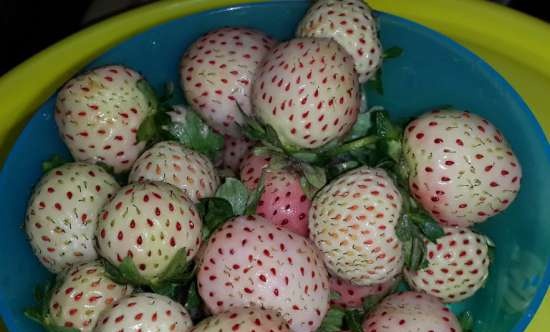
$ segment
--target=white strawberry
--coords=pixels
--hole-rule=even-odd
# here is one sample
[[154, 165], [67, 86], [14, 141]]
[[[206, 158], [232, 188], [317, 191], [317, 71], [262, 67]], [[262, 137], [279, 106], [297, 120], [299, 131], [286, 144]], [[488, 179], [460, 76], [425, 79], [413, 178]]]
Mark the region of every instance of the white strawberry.
[[355, 122], [360, 105], [360, 92], [358, 78], [353, 66], [353, 60], [341, 46], [329, 39], [301, 38], [282, 43], [273, 49], [262, 65], [253, 86], [252, 101], [256, 115], [266, 124], [272, 126], [277, 133], [283, 145], [296, 148], [316, 148], [345, 135]]
[[243, 162], [245, 158], [251, 151], [254, 145], [254, 142], [245, 137], [239, 138], [226, 137], [224, 141], [224, 147], [222, 161], [222, 165], [229, 168], [234, 172], [239, 172], [241, 163]]
[[427, 267], [416, 272], [405, 270], [405, 276], [410, 286], [418, 291], [423, 291], [447, 303], [460, 301], [472, 296], [485, 282], [488, 276], [490, 261], [488, 254], [488, 241], [486, 237], [475, 233], [466, 228], [460, 228], [444, 227], [445, 235], [438, 239], [436, 243], [426, 241], [427, 251], [426, 258], [428, 262]]
[[307, 239], [275, 226], [260, 217], [250, 216], [246, 217], [238, 217], [227, 222], [213, 234], [209, 241], [197, 276], [199, 293], [207, 306], [214, 314], [242, 306], [259, 306], [280, 312], [294, 331], [315, 331], [320, 324], [329, 307], [329, 285], [327, 272], [316, 249]]
[[400, 216], [402, 201], [401, 195], [385, 171], [381, 169], [375, 169], [364, 166], [346, 173], [327, 185], [315, 196], [309, 216], [310, 237], [322, 253], [326, 265], [334, 274], [357, 285], [366, 286], [382, 283], [391, 279], [400, 273], [403, 265], [402, 244], [397, 237], [395, 227]]
[[519, 162], [501, 132], [486, 120], [477, 115], [458, 110], [446, 109], [426, 113], [410, 123], [405, 130], [404, 145], [404, 154], [409, 170], [409, 183], [412, 194], [431, 215], [436, 220], [445, 225], [466, 227], [483, 221], [507, 208], [516, 197], [520, 187], [521, 169]]
[[202, 222], [194, 205], [180, 189], [171, 185], [160, 182], [134, 183], [122, 188], [104, 208], [99, 217], [97, 233], [98, 252], [116, 266], [120, 265], [126, 257], [131, 258], [141, 276], [150, 281], [154, 281], [159, 278], [180, 249], [185, 249], [187, 253], [186, 261], [191, 261], [200, 246]]
[[103, 266], [99, 261], [78, 265], [69, 270], [62, 284], [56, 289], [51, 298], [49, 304], [50, 315], [48, 319], [55, 325], [70, 328], [75, 328], [83, 332], [92, 331], [93, 328], [98, 318], [103, 311], [111, 307], [114, 302], [132, 292], [132, 287], [128, 285], [119, 285], [109, 279], [106, 274]]
[[238, 308], [212, 316], [202, 321], [193, 328], [192, 332], [289, 332], [291, 331], [286, 321], [282, 318], [280, 314], [274, 311], [257, 308]]
[[122, 172], [130, 169], [133, 163], [145, 147], [145, 142], [138, 143], [136, 137], [137, 131], [144, 119], [154, 111], [147, 97], [137, 85], [143, 78], [140, 74], [129, 68], [121, 66], [104, 66], [80, 75], [66, 83], [57, 96], [55, 117], [58, 128], [63, 139], [75, 160], [96, 163], [101, 162], [113, 167], [115, 172]]
[[382, 63], [382, 48], [378, 38], [377, 23], [370, 8], [361, 0], [319, 0], [314, 3], [303, 18], [298, 27], [296, 34], [299, 37], [331, 38], [338, 42], [353, 58], [355, 62], [355, 68], [359, 76], [359, 82], [363, 83], [373, 76]]
[[363, 332], [414, 332], [423, 331], [446, 332], [463, 332], [455, 315], [436, 298], [425, 294], [414, 292], [405, 292], [391, 295], [381, 302], [374, 312], [371, 313], [368, 318], [363, 324]]
[[239, 105], [246, 114], [251, 114], [250, 92], [253, 80], [260, 63], [274, 45], [274, 41], [262, 32], [245, 28], [222, 28], [208, 33], [195, 41], [183, 56], [180, 67], [181, 83], [186, 98], [193, 108], [197, 110], [209, 125], [223, 134], [239, 138], [241, 134], [238, 126], [244, 123], [243, 117], [239, 110]]
[[200, 153], [187, 148], [175, 141], [165, 141], [156, 144], [141, 155], [137, 160], [133, 166], [129, 176], [129, 182], [158, 181], [165, 182], [174, 185], [180, 189], [196, 204], [201, 198], [213, 196], [219, 185], [220, 181], [213, 164], [208, 158]]
[[399, 280], [399, 278], [393, 278], [386, 282], [369, 286], [358, 286], [346, 280], [332, 276], [330, 278], [330, 287], [332, 292], [337, 294], [337, 298], [331, 300], [330, 302], [331, 306], [336, 306], [344, 308], [362, 308], [364, 299], [371, 296], [382, 296], [390, 292]]
[[36, 186], [28, 204], [25, 221], [25, 229], [34, 252], [44, 266], [53, 273], [58, 273], [78, 263], [88, 262], [96, 259], [97, 255], [94, 245], [94, 236], [97, 225], [97, 217], [102, 207], [107, 201], [119, 188], [115, 179], [99, 166], [76, 162], [63, 165], [48, 172]]
[[190, 317], [186, 310], [180, 303], [176, 302], [165, 296], [152, 293], [141, 293], [129, 296], [120, 300], [108, 310], [104, 311], [97, 321], [94, 332], [112, 332], [116, 331], [135, 332], [152, 332], [171, 331], [186, 332], [191, 330], [192, 326], [192, 322]]

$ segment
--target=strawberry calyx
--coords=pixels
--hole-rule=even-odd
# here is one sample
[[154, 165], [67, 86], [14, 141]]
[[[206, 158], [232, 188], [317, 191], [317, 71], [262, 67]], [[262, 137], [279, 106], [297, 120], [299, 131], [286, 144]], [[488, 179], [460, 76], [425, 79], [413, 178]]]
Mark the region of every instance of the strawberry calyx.
[[44, 174], [49, 172], [50, 171], [67, 163], [69, 163], [70, 162], [61, 156], [56, 154], [55, 154], [48, 159], [42, 162], [42, 170]]
[[174, 140], [191, 149], [206, 155], [213, 160], [217, 158], [223, 148], [223, 136], [214, 132], [200, 117], [195, 111], [191, 110], [185, 102], [183, 107], [185, 110], [183, 121], [173, 121], [169, 114], [173, 108], [169, 103], [172, 98], [173, 92], [173, 84], [166, 84], [164, 96], [158, 97], [152, 87], [144, 79], [137, 82], [138, 89], [146, 96], [153, 111], [141, 124], [137, 133], [137, 138], [138, 142], [147, 142], [149, 147], [161, 141], [170, 140]]
[[224, 183], [219, 186], [213, 197], [204, 198], [196, 205], [202, 220], [203, 220], [202, 235], [203, 240], [207, 240], [211, 234], [228, 220], [234, 217], [242, 215], [251, 215], [255, 213], [256, 207], [264, 189], [264, 176], [262, 175], [258, 184], [255, 190], [248, 190], [244, 184], [236, 178], [228, 177], [224, 179]]
[[149, 288], [156, 293], [170, 297], [175, 299], [179, 293], [181, 287], [183, 287], [193, 280], [196, 272], [196, 264], [187, 261], [187, 248], [182, 248], [177, 251], [164, 271], [160, 275], [150, 279], [145, 278], [140, 274], [138, 269], [130, 256], [125, 257], [120, 264], [116, 266], [104, 259], [104, 263], [107, 276], [115, 282], [121, 284], [130, 284], [139, 287], [145, 287]]
[[53, 323], [49, 309], [49, 304], [52, 297], [56, 290], [60, 287], [63, 282], [64, 276], [60, 275], [53, 278], [43, 286], [37, 286], [34, 293], [35, 299], [37, 306], [35, 307], [24, 309], [24, 315], [31, 320], [39, 324], [48, 332], [78, 332], [79, 330], [75, 328], [60, 326]]

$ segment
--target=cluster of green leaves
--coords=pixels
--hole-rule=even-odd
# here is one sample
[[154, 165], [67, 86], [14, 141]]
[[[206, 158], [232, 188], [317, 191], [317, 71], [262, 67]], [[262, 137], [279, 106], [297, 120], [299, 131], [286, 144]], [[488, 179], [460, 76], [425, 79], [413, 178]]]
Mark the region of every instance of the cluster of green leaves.
[[61, 326], [54, 324], [49, 311], [49, 305], [51, 298], [56, 290], [59, 288], [63, 280], [63, 276], [59, 276], [47, 282], [44, 286], [40, 286], [35, 289], [34, 295], [37, 306], [32, 308], [26, 309], [24, 312], [25, 316], [39, 324], [48, 332], [78, 332], [78, 329]]
[[152, 113], [144, 119], [137, 132], [137, 139], [141, 142], [146, 142], [149, 146], [161, 141], [170, 140], [174, 140], [193, 150], [203, 153], [213, 160], [216, 159], [223, 147], [224, 140], [222, 136], [214, 132], [202, 119], [198, 114], [186, 107], [186, 111], [182, 120], [177, 122], [173, 121], [168, 113], [173, 110], [169, 103], [173, 93], [173, 88], [168, 87], [163, 97], [159, 98], [149, 84], [144, 79], [137, 82], [138, 88], [146, 97], [150, 104]]

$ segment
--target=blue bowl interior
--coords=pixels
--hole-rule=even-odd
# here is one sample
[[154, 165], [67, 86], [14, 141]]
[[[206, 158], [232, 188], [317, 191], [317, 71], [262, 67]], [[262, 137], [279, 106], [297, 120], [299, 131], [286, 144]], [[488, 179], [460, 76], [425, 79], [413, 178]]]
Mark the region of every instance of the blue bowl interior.
[[[547, 268], [550, 251], [544, 241], [550, 237], [550, 226], [545, 222], [550, 214], [550, 179], [547, 175], [550, 163], [550, 149], [541, 129], [521, 99], [503, 79], [485, 63], [468, 51], [441, 35], [414, 23], [391, 15], [380, 14], [381, 37], [385, 48], [397, 45], [405, 49], [404, 56], [385, 63], [383, 75], [385, 94], [381, 96], [373, 93], [369, 97], [369, 105], [382, 105], [388, 108], [394, 117], [409, 117], [435, 106], [448, 104], [483, 115], [501, 129], [510, 142], [522, 163], [524, 176], [520, 195], [508, 210], [479, 227], [495, 241], [497, 247], [496, 256], [487, 285], [466, 302], [453, 306], [453, 310], [458, 313], [465, 309], [473, 310], [476, 318], [476, 331], [522, 331], [534, 314], [546, 291], [549, 279]], [[3, 207], [0, 211], [0, 219], [5, 225], [0, 233], [0, 311], [10, 331], [41, 331], [38, 326], [23, 317], [23, 309], [33, 304], [33, 288], [50, 276], [33, 255], [22, 228], [27, 201], [34, 185], [41, 176], [40, 163], [54, 154], [69, 155], [58, 135], [53, 116], [55, 94], [38, 110], [18, 139], [0, 174], [0, 201]], [[206, 12], [172, 21], [149, 30], [118, 45], [91, 63], [88, 67], [109, 64], [124, 64], [142, 72], [154, 86], [159, 86], [168, 81], [179, 84], [178, 69], [179, 59], [188, 45], [205, 32], [222, 26], [247, 26], [262, 30], [281, 40], [292, 37], [295, 26], [307, 8], [305, 0], [248, 5]]]

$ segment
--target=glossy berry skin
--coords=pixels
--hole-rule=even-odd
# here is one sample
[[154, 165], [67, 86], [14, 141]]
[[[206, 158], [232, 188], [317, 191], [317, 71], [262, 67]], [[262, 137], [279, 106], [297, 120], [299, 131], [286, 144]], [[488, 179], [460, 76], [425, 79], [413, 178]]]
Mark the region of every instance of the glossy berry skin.
[[250, 115], [252, 111], [250, 99], [251, 89], [254, 77], [261, 62], [274, 45], [274, 40], [260, 31], [244, 28], [223, 28], [209, 32], [193, 43], [183, 56], [180, 67], [181, 83], [185, 96], [190, 104], [204, 119], [211, 126], [220, 133], [237, 138], [242, 135], [238, 126], [244, 124], [244, 119], [238, 107], [238, 104], [244, 113]]
[[266, 170], [271, 160], [271, 156], [258, 156], [251, 153], [243, 161], [240, 174], [241, 180], [249, 190], [255, 190], [263, 173], [264, 175], [264, 189], [260, 198], [256, 209], [256, 213], [265, 218], [274, 224], [282, 227], [300, 235], [307, 237], [309, 233], [308, 224], [308, 214], [311, 204], [311, 199], [305, 195], [300, 182], [300, 177], [296, 172], [287, 169], [271, 170]]
[[219, 178], [211, 161], [205, 156], [198, 152], [187, 148], [175, 141], [165, 141], [156, 144], [141, 155], [133, 166], [129, 176], [129, 182], [158, 181], [165, 182], [174, 185], [183, 191], [192, 202], [196, 203], [202, 198], [213, 196], [220, 182]]
[[276, 311], [257, 308], [237, 308], [232, 310], [214, 315], [203, 320], [193, 328], [192, 332], [248, 332], [291, 332], [287, 322]]
[[360, 0], [319, 0], [314, 3], [303, 18], [298, 27], [296, 34], [299, 37], [331, 38], [338, 42], [353, 58], [355, 63], [355, 68], [359, 76], [359, 82], [363, 83], [373, 76], [382, 63], [382, 47], [378, 37], [378, 32], [377, 23], [371, 10], [366, 3]]
[[116, 303], [108, 310], [104, 311], [98, 320], [94, 332], [109, 332], [113, 331], [136, 332], [177, 332], [187, 332], [191, 330], [192, 326], [192, 322], [190, 317], [185, 308], [179, 303], [173, 300], [168, 297], [152, 293], [139, 293], [123, 298]]
[[112, 306], [116, 301], [132, 292], [132, 287], [127, 285], [119, 285], [109, 279], [102, 264], [98, 261], [82, 264], [75, 266], [67, 272], [64, 280], [56, 290], [53, 295], [49, 303], [50, 317], [52, 321], [55, 325], [69, 328], [75, 328], [84, 332], [92, 331], [100, 314]]
[[55, 119], [62, 138], [75, 160], [92, 163], [103, 163], [114, 168], [117, 173], [129, 170], [134, 162], [145, 147], [145, 142], [138, 143], [136, 136], [138, 130], [143, 120], [154, 111], [151, 107], [146, 95], [140, 91], [137, 85], [143, 78], [138, 72], [123, 66], [107, 66], [94, 69], [78, 76], [66, 83], [57, 96], [55, 112]]
[[264, 190], [257, 204], [256, 213], [265, 218], [275, 225], [279, 226], [307, 238], [309, 234], [308, 223], [308, 213], [311, 206], [311, 199], [307, 197], [302, 188], [300, 182], [300, 176], [293, 172], [288, 170], [281, 169], [265, 171]]
[[330, 284], [331, 292], [338, 293], [338, 298], [330, 301], [331, 306], [336, 306], [348, 309], [361, 309], [363, 305], [363, 300], [367, 297], [371, 296], [388, 294], [399, 281], [399, 278], [395, 278], [383, 283], [369, 286], [358, 286], [346, 280], [345, 280], [332, 276], [330, 278]]
[[264, 170], [268, 166], [272, 159], [270, 155], [264, 156], [256, 155], [250, 152], [245, 158], [241, 164], [240, 171], [240, 179], [249, 190], [255, 190], [260, 181], [260, 179]]
[[429, 295], [415, 292], [404, 292], [391, 295], [381, 302], [374, 312], [373, 311], [363, 323], [363, 332], [428, 332], [432, 331], [436, 332], [463, 332], [455, 315], [436, 298]]
[[141, 276], [149, 280], [153, 280], [161, 275], [179, 249], [183, 248], [187, 249], [187, 261], [191, 260], [196, 253], [201, 243], [201, 232], [202, 222], [194, 205], [180, 189], [171, 185], [160, 182], [133, 183], [122, 188], [104, 208], [100, 215], [96, 234], [99, 253], [117, 267], [127, 256], [132, 259]]
[[339, 44], [329, 39], [305, 38], [298, 38], [279, 44], [269, 54], [260, 68], [253, 86], [252, 100], [256, 114], [264, 123], [273, 127], [283, 145], [295, 148], [317, 148], [333, 140], [344, 136], [355, 123], [360, 106], [360, 92], [358, 79], [353, 64], [353, 60]]
[[410, 190], [418, 202], [437, 220], [443, 225], [467, 227], [484, 221], [488, 218], [506, 209], [513, 201], [519, 192], [522, 173], [520, 164], [501, 132], [489, 122], [477, 115], [459, 110], [447, 109], [429, 112], [422, 115], [407, 126], [403, 145], [404, 155], [410, 172], [409, 179]]
[[36, 186], [29, 201], [25, 219], [25, 229], [34, 252], [44, 266], [53, 273], [59, 273], [76, 264], [89, 262], [98, 258], [94, 245], [94, 236], [97, 225], [97, 217], [102, 207], [119, 188], [115, 179], [99, 166], [77, 162], [63, 165], [52, 170], [43, 176]]
[[402, 202], [400, 193], [384, 170], [364, 166], [345, 173], [318, 192], [313, 201], [309, 216], [310, 237], [322, 253], [324, 261], [328, 268], [334, 275], [360, 286], [367, 286], [386, 282], [400, 273], [403, 265], [402, 245], [396, 235], [395, 226], [400, 215]]
[[327, 272], [317, 250], [307, 239], [275, 226], [259, 216], [238, 217], [227, 222], [210, 237], [197, 277], [199, 293], [210, 311], [214, 314], [244, 306], [252, 306], [275, 310], [280, 313], [294, 331], [316, 331], [329, 307], [329, 285]]
[[486, 237], [475, 233], [466, 228], [444, 227], [445, 235], [437, 240], [436, 244], [426, 241], [428, 266], [424, 269], [415, 272], [407, 270], [403, 271], [407, 281], [412, 288], [418, 291], [422, 291], [438, 298], [445, 303], [449, 303], [461, 301], [472, 296], [484, 285], [489, 273], [490, 259], [488, 255], [488, 241]]

